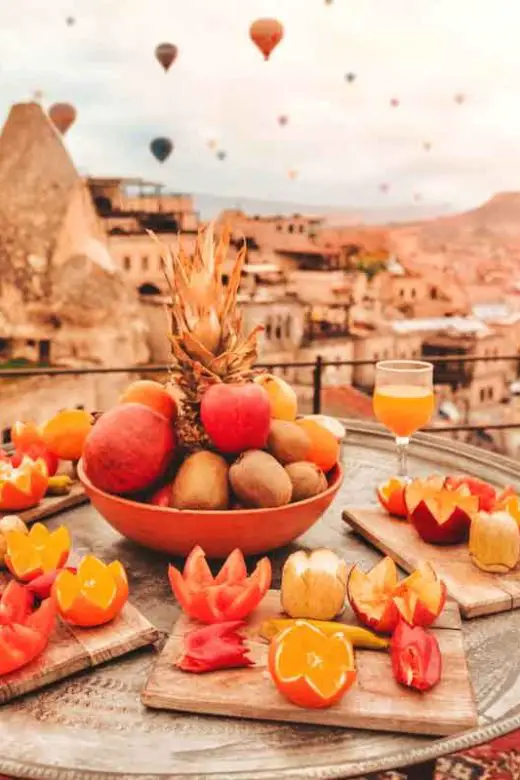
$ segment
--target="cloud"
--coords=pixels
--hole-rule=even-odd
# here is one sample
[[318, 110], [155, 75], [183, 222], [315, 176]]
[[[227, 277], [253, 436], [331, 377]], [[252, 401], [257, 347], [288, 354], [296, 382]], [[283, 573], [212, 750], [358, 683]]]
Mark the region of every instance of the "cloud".
[[[9, 105], [42, 88], [46, 104], [66, 100], [75, 103], [80, 117], [66, 140], [77, 166], [90, 173], [136, 175], [162, 181], [173, 190], [198, 191], [334, 205], [372, 205], [411, 202], [414, 192], [421, 192], [425, 201], [451, 202], [458, 207], [467, 207], [520, 180], [520, 115], [517, 92], [520, 52], [515, 35], [520, 23], [520, 6], [513, 0], [480, 3], [473, 0], [336, 0], [328, 7], [323, 0], [100, 0], [54, 0], [51, 4], [33, 0], [18, 0], [0, 5], [0, 112], [6, 117]], [[267, 64], [248, 38], [248, 26], [255, 17], [273, 15], [282, 20], [286, 37]], [[179, 58], [166, 75], [152, 56], [156, 44], [169, 40], [179, 46]], [[162, 167], [151, 156], [148, 143], [157, 135], [170, 135], [176, 147], [172, 156]], [[229, 156], [222, 164], [206, 144], [213, 137]], [[289, 125], [280, 129], [276, 119], [281, 112], [289, 115]], [[296, 181], [288, 181], [287, 170], [295, 168], [301, 173]], [[379, 191], [381, 181], [392, 182], [387, 196]], [[461, 106], [453, 100], [458, 92], [468, 97]], [[357, 74], [353, 84], [345, 83], [345, 72]], [[399, 108], [389, 106], [392, 96], [400, 100]], [[422, 148], [425, 140], [433, 144], [430, 153]], [[77, 21], [69, 28], [65, 20], [70, 15]]]

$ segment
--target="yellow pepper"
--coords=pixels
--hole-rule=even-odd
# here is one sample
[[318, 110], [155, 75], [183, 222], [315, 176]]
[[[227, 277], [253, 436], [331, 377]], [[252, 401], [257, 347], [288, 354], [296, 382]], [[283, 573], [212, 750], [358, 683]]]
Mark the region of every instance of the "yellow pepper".
[[[387, 649], [389, 645], [389, 641], [362, 627], [331, 621], [309, 620], [304, 621], [319, 629], [328, 636], [339, 633], [349, 640], [355, 648], [379, 650]], [[295, 624], [298, 619], [286, 618], [273, 618], [263, 622], [260, 628], [260, 635], [265, 639], [270, 641], [274, 637], [281, 631]]]

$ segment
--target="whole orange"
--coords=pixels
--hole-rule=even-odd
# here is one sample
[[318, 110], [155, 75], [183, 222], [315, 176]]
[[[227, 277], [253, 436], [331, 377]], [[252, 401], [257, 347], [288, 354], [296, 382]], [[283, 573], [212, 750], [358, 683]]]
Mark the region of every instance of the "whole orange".
[[177, 406], [175, 400], [161, 383], [151, 380], [139, 380], [129, 385], [119, 398], [119, 403], [139, 403], [149, 407], [167, 419], [173, 422], [177, 416]]
[[40, 432], [43, 441], [48, 450], [57, 457], [64, 460], [77, 461], [81, 457], [85, 441], [92, 427], [93, 418], [87, 411], [78, 409], [66, 409], [61, 411], [41, 426]]
[[315, 420], [305, 419], [296, 420], [296, 424], [305, 430], [309, 437], [311, 444], [306, 460], [316, 464], [325, 472], [329, 472], [339, 460], [340, 450], [340, 445], [337, 439], [329, 430], [318, 423]]

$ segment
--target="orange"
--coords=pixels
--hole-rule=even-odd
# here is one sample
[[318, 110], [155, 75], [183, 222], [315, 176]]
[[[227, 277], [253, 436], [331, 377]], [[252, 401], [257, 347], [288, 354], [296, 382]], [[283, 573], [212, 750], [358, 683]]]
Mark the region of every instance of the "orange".
[[42, 444], [42, 439], [38, 428], [34, 422], [28, 422], [16, 421], [11, 428], [11, 440], [16, 450], [23, 452], [35, 444]]
[[398, 477], [391, 477], [387, 482], [376, 488], [376, 493], [379, 500], [384, 509], [391, 515], [402, 518], [406, 518], [408, 514], [404, 496], [406, 484], [404, 480]]
[[294, 704], [308, 708], [323, 708], [328, 707], [339, 701], [356, 680], [353, 646], [343, 634], [328, 636], [319, 629], [308, 622], [297, 620], [295, 624], [285, 629], [272, 640], [269, 651], [268, 660], [269, 671], [274, 683], [281, 694]]
[[7, 549], [5, 556], [5, 564], [13, 575], [19, 580], [28, 582], [46, 573], [60, 568], [65, 565], [68, 558], [71, 546], [71, 538], [68, 530], [64, 525], [51, 532], [42, 523], [35, 523], [31, 528], [28, 534], [15, 530], [6, 532]]
[[272, 374], [262, 374], [256, 377], [254, 381], [265, 389], [268, 395], [271, 408], [271, 418], [292, 421], [296, 419], [297, 411], [297, 397], [295, 392], [286, 381]]
[[306, 460], [314, 463], [318, 466], [325, 472], [329, 472], [339, 460], [340, 450], [340, 444], [334, 435], [326, 428], [314, 420], [306, 419], [296, 420], [296, 423], [305, 430], [309, 437], [311, 442], [311, 446], [308, 454]]
[[161, 383], [150, 380], [140, 380], [129, 385], [119, 398], [119, 403], [140, 403], [152, 409], [167, 419], [173, 421], [177, 418], [177, 406], [175, 400]]
[[59, 458], [65, 460], [76, 461], [81, 458], [84, 444], [93, 424], [93, 418], [87, 411], [76, 409], [67, 409], [61, 411], [41, 426], [40, 432], [44, 443], [48, 450]]
[[90, 627], [102, 625], [114, 619], [119, 613], [128, 599], [128, 582], [125, 569], [118, 560], [107, 565], [92, 555], [87, 555], [81, 561], [76, 574], [69, 570], [63, 570], [58, 573], [53, 590], [59, 612], [63, 619], [70, 624], [85, 627]]

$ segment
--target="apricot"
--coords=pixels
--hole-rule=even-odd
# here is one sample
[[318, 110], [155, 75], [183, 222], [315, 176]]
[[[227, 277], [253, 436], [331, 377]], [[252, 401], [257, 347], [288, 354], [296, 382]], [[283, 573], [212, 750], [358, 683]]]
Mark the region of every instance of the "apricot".
[[290, 421], [295, 421], [297, 413], [297, 397], [295, 392], [286, 381], [272, 374], [263, 374], [257, 377], [253, 380], [265, 389], [268, 395], [271, 409], [271, 417], [275, 419]]
[[340, 453], [340, 444], [336, 438], [329, 430], [313, 420], [306, 419], [296, 420], [296, 424], [302, 428], [307, 434], [310, 440], [311, 444], [305, 460], [313, 463], [320, 467], [325, 473], [331, 470], [338, 461]]
[[119, 399], [119, 403], [139, 403], [149, 407], [158, 413], [164, 416], [167, 420], [174, 421], [177, 416], [177, 406], [175, 400], [168, 391], [165, 386], [158, 382], [150, 380], [138, 380], [129, 385], [121, 395]]
[[41, 426], [40, 432], [42, 439], [49, 452], [53, 454], [60, 459], [72, 461], [76, 461], [81, 458], [85, 441], [92, 427], [94, 421], [92, 415], [82, 409], [67, 409], [61, 411]]

